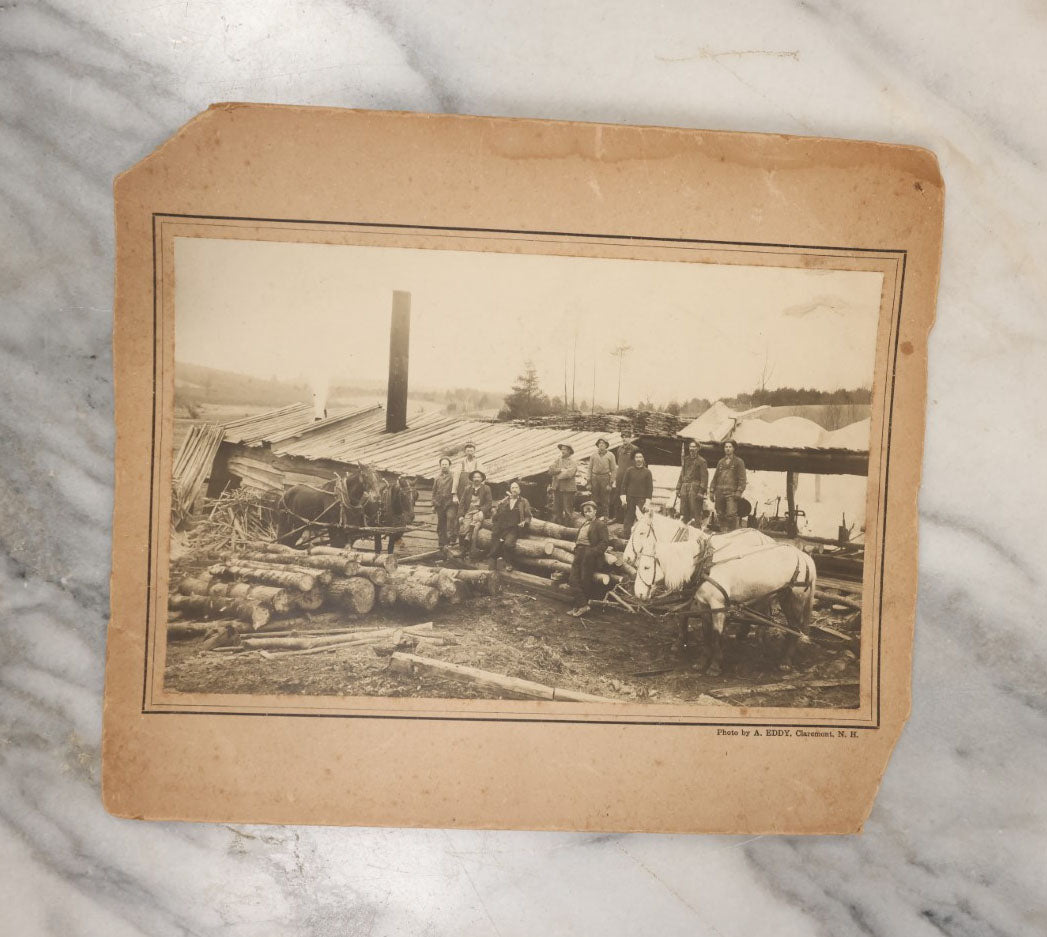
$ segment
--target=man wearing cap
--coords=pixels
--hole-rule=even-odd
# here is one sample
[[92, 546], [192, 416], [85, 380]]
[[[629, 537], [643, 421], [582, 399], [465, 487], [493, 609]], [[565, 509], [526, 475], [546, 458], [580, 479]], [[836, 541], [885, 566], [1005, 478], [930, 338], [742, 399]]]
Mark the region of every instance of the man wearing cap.
[[721, 531], [729, 531], [737, 529], [739, 525], [737, 502], [744, 492], [746, 485], [746, 471], [743, 461], [735, 455], [735, 443], [728, 439], [724, 444], [724, 455], [717, 464], [711, 487], [713, 494], [718, 525]]
[[549, 472], [552, 480], [554, 520], [559, 523], [570, 526], [573, 520], [574, 500], [577, 489], [576, 482], [577, 464], [573, 458], [574, 450], [570, 444], [562, 443], [558, 445], [561, 455], [550, 467]]
[[471, 475], [471, 484], [466, 487], [461, 496], [459, 507], [459, 543], [462, 557], [466, 558], [476, 550], [476, 537], [483, 523], [491, 514], [493, 499], [491, 489], [486, 483], [486, 473], [480, 469], [474, 469]]
[[582, 505], [583, 523], [578, 532], [569, 583], [572, 587], [583, 594], [585, 601], [570, 613], [573, 617], [578, 617], [588, 609], [590, 600], [599, 597], [593, 577], [610, 541], [609, 533], [606, 521], [596, 515], [597, 507], [596, 502], [589, 500]]
[[438, 544], [442, 551], [455, 541], [457, 524], [457, 498], [454, 475], [452, 471], [450, 458], [443, 456], [439, 461], [439, 470], [433, 482], [432, 497], [433, 510], [436, 515]]
[[592, 497], [597, 506], [597, 517], [608, 517], [611, 483], [617, 472], [617, 464], [614, 456], [609, 450], [609, 442], [602, 438], [597, 440], [597, 452], [589, 457], [589, 465], [588, 482]]
[[698, 443], [693, 440], [688, 443], [688, 451], [684, 458], [677, 486], [681, 517], [685, 524], [694, 520], [701, 522], [708, 483], [708, 465], [700, 454]]
[[646, 466], [644, 454], [637, 449], [633, 454], [633, 463], [626, 471], [622, 481], [620, 498], [625, 507], [625, 515], [623, 527], [623, 537], [629, 539], [637, 510], [646, 510], [653, 495], [653, 474]]
[[[619, 451], [615, 485], [615, 492], [618, 499], [622, 497], [624, 477], [629, 468], [633, 465], [634, 454], [640, 450], [636, 444], [636, 436], [623, 434], [624, 442]], [[623, 500], [620, 507], [615, 507], [620, 522], [624, 522], [625, 516], [625, 503]]]
[[533, 518], [528, 500], [522, 496], [519, 482], [515, 480], [510, 483], [507, 496], [493, 506], [492, 531], [490, 548], [487, 556], [492, 569], [496, 569], [498, 557], [502, 556], [508, 562], [518, 538]]
[[470, 484], [473, 472], [478, 469], [486, 475], [486, 469], [484, 465], [476, 456], [476, 445], [470, 440], [464, 447], [464, 458], [455, 471], [453, 485], [456, 499], [459, 504], [463, 494]]

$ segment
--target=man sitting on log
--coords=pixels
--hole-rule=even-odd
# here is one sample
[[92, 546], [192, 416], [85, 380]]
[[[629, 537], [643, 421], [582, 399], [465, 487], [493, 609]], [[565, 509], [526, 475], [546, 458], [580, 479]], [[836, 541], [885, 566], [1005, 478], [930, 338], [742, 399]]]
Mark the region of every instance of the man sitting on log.
[[502, 556], [508, 564], [517, 540], [532, 519], [531, 509], [528, 500], [522, 496], [519, 482], [515, 480], [510, 483], [508, 495], [494, 506], [491, 541], [488, 555], [489, 565], [492, 570], [497, 569], [498, 557]]
[[471, 484], [464, 489], [460, 497], [459, 542], [462, 559], [468, 558], [475, 552], [477, 535], [483, 523], [491, 514], [493, 499], [491, 489], [486, 483], [486, 472], [476, 468], [471, 474]]
[[579, 617], [589, 609], [589, 602], [598, 596], [594, 577], [599, 563], [610, 543], [610, 537], [606, 521], [596, 516], [597, 506], [594, 501], [587, 501], [582, 506], [584, 521], [578, 533], [570, 577], [570, 585], [576, 590], [581, 592], [585, 601], [569, 613], [574, 617]]

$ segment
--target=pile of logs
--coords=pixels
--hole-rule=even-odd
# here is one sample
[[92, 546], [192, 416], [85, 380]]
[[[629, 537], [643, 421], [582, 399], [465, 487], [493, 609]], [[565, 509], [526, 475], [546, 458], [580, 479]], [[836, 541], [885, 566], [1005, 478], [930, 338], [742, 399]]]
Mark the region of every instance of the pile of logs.
[[[578, 533], [578, 529], [534, 518], [518, 538], [512, 552], [511, 564], [517, 569], [558, 583], [567, 581], [570, 575]], [[625, 541], [615, 538], [604, 555], [602, 569], [597, 572], [595, 578], [601, 585], [612, 586], [636, 572], [623, 560]], [[478, 533], [477, 546], [486, 551], [491, 543], [491, 522], [487, 521]]]
[[253, 541], [197, 574], [182, 579], [169, 599], [169, 608], [193, 619], [226, 618], [249, 624], [253, 629], [263, 628], [275, 619], [301, 611], [316, 611], [326, 607], [356, 618], [370, 613], [375, 607], [401, 605], [431, 611], [442, 602], [455, 605], [475, 594], [497, 594], [500, 587], [499, 575], [494, 571], [445, 569], [418, 564], [400, 567], [395, 556], [317, 546], [303, 551], [270, 542]]

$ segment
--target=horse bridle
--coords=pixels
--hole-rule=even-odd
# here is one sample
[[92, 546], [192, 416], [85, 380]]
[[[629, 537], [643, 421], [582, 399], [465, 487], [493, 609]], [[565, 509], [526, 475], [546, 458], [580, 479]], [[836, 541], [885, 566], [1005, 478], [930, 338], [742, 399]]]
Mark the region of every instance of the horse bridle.
[[[657, 580], [657, 574], [659, 563], [657, 552], [658, 537], [655, 529], [655, 525], [648, 520], [647, 522], [649, 527], [648, 538], [654, 542], [655, 546], [653, 552], [641, 551], [636, 555], [644, 557], [650, 556], [653, 560], [652, 577], [650, 582], [641, 576], [641, 570], [637, 568], [637, 578], [643, 586], [649, 589], [653, 593]], [[696, 571], [700, 570], [705, 563], [709, 553], [710, 545], [708, 539], [703, 546], [703, 551], [696, 565]], [[685, 525], [673, 540], [673, 542], [679, 542], [686, 529]], [[701, 529], [705, 533], [704, 525]]]
[[[637, 568], [637, 578], [644, 587], [648, 589], [649, 593], [653, 593], [657, 580], [657, 573], [659, 562], [657, 555], [657, 548], [658, 538], [653, 524], [648, 520], [647, 522], [649, 530], [644, 544], [645, 550], [638, 553], [638, 556], [645, 557], [649, 557], [653, 560], [652, 573], [652, 577], [650, 583], [641, 577], [641, 568]], [[646, 547], [648, 539], [653, 540], [655, 546], [652, 552], [648, 553]]]

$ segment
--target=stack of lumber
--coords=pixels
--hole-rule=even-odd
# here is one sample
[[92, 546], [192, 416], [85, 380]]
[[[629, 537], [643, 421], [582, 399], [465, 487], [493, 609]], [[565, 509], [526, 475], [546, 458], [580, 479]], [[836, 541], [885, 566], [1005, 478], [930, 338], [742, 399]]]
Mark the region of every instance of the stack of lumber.
[[567, 411], [540, 417], [513, 420], [514, 425], [532, 427], [567, 429], [577, 432], [629, 433], [632, 429], [632, 422], [627, 416], [611, 413], [585, 413], [578, 411]]
[[203, 485], [209, 474], [215, 457], [223, 438], [224, 429], [220, 424], [203, 422], [191, 425], [176, 454], [172, 470], [172, 519], [176, 528], [180, 527], [192, 511]]
[[226, 619], [245, 623], [255, 630], [269, 625], [273, 619], [326, 608], [354, 618], [367, 615], [378, 605], [389, 606], [399, 605], [431, 611], [441, 603], [458, 604], [471, 596], [496, 594], [500, 587], [498, 573], [490, 571], [445, 569], [421, 564], [399, 567], [395, 556], [323, 547], [299, 550], [270, 542], [246, 541], [240, 550], [225, 555], [221, 561], [179, 581], [169, 601], [170, 608], [191, 620]]
[[624, 412], [630, 418], [634, 431], [638, 435], [673, 436], [688, 422], [667, 412], [629, 409]]

